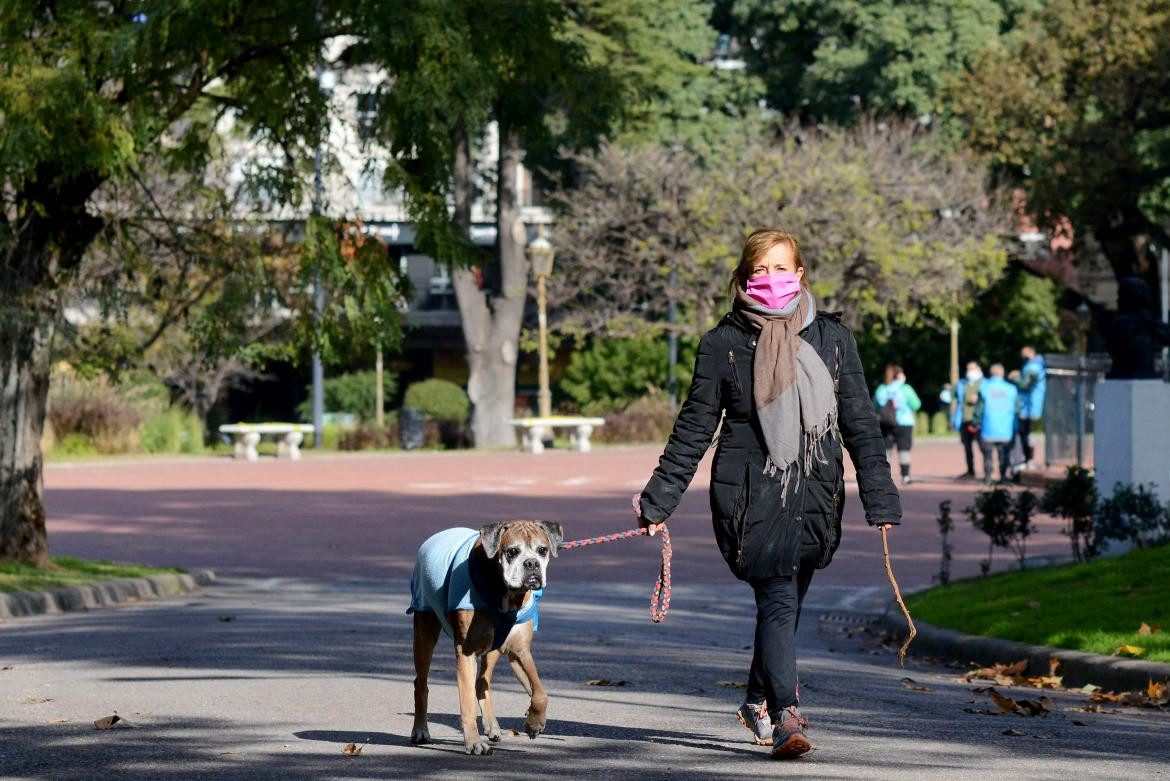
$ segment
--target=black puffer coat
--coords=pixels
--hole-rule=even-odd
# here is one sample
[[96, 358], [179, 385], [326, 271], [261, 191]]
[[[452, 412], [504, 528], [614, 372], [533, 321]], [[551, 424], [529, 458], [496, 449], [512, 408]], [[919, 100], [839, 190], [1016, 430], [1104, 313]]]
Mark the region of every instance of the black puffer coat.
[[757, 333], [733, 311], [700, 340], [692, 385], [656, 470], [640, 497], [644, 519], [661, 523], [675, 510], [715, 432], [722, 414], [726, 413], [714, 459], [710, 495], [716, 541], [733, 574], [746, 581], [794, 574], [799, 566], [802, 542], [819, 547], [818, 567], [827, 566], [839, 544], [844, 500], [842, 439], [857, 469], [861, 497], [869, 525], [901, 521], [900, 496], [892, 481], [877, 417], [868, 391], [854, 337], [836, 314], [820, 313], [800, 335], [817, 351], [837, 385], [840, 438], [831, 435], [825, 451], [827, 463], [817, 462], [782, 505], [780, 476], [770, 477], [764, 471], [767, 453], [752, 398], [752, 369]]

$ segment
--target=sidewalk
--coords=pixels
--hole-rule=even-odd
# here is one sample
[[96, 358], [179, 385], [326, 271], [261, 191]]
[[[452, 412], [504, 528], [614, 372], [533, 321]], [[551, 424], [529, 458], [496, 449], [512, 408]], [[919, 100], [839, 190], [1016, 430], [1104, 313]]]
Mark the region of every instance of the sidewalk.
[[[1165, 758], [1170, 722], [1166, 714], [1127, 708], [1095, 715], [1066, 709], [1083, 704], [1084, 697], [1049, 691], [1055, 711], [1045, 719], [972, 713], [991, 701], [956, 681], [957, 671], [913, 660], [901, 671], [892, 652], [862, 641], [857, 629], [886, 600], [883, 592], [813, 583], [798, 638], [805, 703], [816, 752], [794, 764], [771, 765], [732, 716], [743, 691], [721, 685], [745, 679], [754, 612], [743, 586], [685, 585], [675, 589], [672, 612], [662, 626], [647, 620], [648, 588], [557, 582], [555, 570], [533, 651], [551, 698], [549, 732], [537, 739], [507, 738], [490, 758], [462, 754], [451, 655], [442, 642], [434, 660], [431, 690], [433, 747], [409, 747], [411, 658], [406, 584], [269, 579], [217, 582], [198, 597], [85, 613], [29, 618], [0, 624], [4, 656], [0, 679], [0, 778], [97, 778], [160, 781], [206, 779], [603, 778], [742, 779], [770, 773], [792, 778], [892, 779], [1148, 779], [1170, 777]], [[497, 677], [497, 709], [504, 730], [519, 727], [526, 702], [505, 668]], [[115, 712], [126, 721], [105, 732], [93, 729], [92, 721]], [[598, 677], [631, 682], [626, 688], [585, 686]], [[367, 745], [360, 757], [346, 758], [340, 750], [349, 741]], [[930, 692], [904, 688], [906, 675]]]

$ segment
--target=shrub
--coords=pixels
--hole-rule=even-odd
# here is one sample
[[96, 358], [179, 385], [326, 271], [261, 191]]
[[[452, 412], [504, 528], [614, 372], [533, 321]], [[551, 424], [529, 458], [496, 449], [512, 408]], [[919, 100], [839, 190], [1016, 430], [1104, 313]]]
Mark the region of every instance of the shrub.
[[664, 443], [672, 430], [676, 416], [676, 410], [662, 393], [638, 398], [620, 412], [608, 412], [604, 417], [606, 424], [594, 432], [594, 437], [598, 442], [631, 444], [638, 443]]
[[945, 434], [950, 432], [950, 427], [949, 416], [944, 412], [939, 411], [934, 413], [930, 419], [930, 430], [932, 434]]
[[[323, 384], [323, 401], [324, 411], [329, 412], [351, 413], [363, 420], [374, 419], [376, 410], [376, 371], [366, 370], [342, 374], [326, 378]], [[301, 421], [312, 422], [312, 385], [307, 385], [305, 391], [306, 399], [298, 405], [296, 411]], [[397, 387], [396, 377], [392, 372], [383, 371], [383, 404], [395, 395]]]
[[[665, 390], [668, 385], [669, 342], [666, 333], [649, 333], [639, 337], [596, 339], [587, 348], [573, 353], [558, 387], [584, 414], [595, 415], [627, 409], [636, 399]], [[686, 392], [695, 358], [696, 346], [693, 340], [680, 338], [676, 377], [679, 387]]]
[[1094, 479], [1089, 471], [1073, 464], [1067, 468], [1065, 479], [1049, 485], [1039, 503], [1040, 509], [1045, 512], [1063, 518], [1066, 522], [1064, 533], [1069, 536], [1074, 559], [1078, 562], [1094, 558], [1103, 550], [1104, 541], [1093, 533], [1093, 520], [1098, 501], [1098, 495]]
[[930, 419], [928, 414], [924, 411], [918, 411], [915, 416], [914, 436], [927, 436], [930, 432]]
[[203, 423], [195, 413], [176, 407], [171, 407], [146, 419], [140, 428], [141, 448], [145, 453], [195, 453], [202, 452], [204, 445], [204, 430]]
[[990, 571], [994, 547], [1013, 550], [1022, 569], [1026, 556], [1026, 541], [1031, 533], [1031, 518], [1039, 500], [1031, 491], [1022, 491], [1013, 498], [1011, 492], [1001, 487], [978, 493], [975, 498], [975, 504], [966, 508], [965, 512], [973, 525], [989, 537], [989, 550], [987, 559], [979, 563], [984, 576]]
[[452, 422], [462, 424], [468, 422], [470, 410], [470, 400], [461, 387], [452, 382], [439, 379], [431, 379], [411, 384], [406, 391], [402, 407], [422, 410], [428, 417], [437, 421]]
[[1111, 540], [1120, 541], [1127, 540], [1137, 547], [1149, 547], [1170, 542], [1170, 507], [1163, 507], [1153, 491], [1154, 486], [1134, 485], [1118, 483], [1114, 488], [1112, 497], [1101, 501], [1097, 506], [1093, 521], [1095, 536], [1101, 539], [1101, 548], [1106, 548]]
[[99, 452], [90, 439], [82, 433], [72, 432], [62, 437], [56, 441], [54, 451], [57, 456], [68, 456], [93, 455]]
[[[88, 441], [93, 450], [102, 453], [130, 452], [136, 449], [139, 443], [137, 430], [142, 414], [132, 401], [120, 395], [118, 389], [101, 380], [68, 380], [53, 387], [48, 408], [48, 420], [61, 447], [71, 435], [77, 435]], [[65, 451], [81, 454], [66, 447]], [[71, 446], [79, 441], [74, 439]]]

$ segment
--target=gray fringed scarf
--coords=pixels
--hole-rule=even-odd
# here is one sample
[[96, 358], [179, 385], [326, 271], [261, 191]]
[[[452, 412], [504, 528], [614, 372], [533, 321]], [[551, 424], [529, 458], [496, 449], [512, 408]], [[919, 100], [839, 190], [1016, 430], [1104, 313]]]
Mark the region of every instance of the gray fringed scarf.
[[768, 310], [741, 288], [736, 293], [735, 308], [749, 324], [760, 331], [753, 366], [753, 397], [768, 454], [765, 472], [773, 476], [778, 470], [782, 476], [782, 496], [786, 499], [794, 477], [802, 470], [806, 477], [810, 474], [814, 460], [825, 462], [823, 447], [826, 437], [837, 425], [838, 409], [833, 380], [819, 355], [798, 333], [815, 319], [815, 302], [810, 292], [805, 291], [782, 310]]

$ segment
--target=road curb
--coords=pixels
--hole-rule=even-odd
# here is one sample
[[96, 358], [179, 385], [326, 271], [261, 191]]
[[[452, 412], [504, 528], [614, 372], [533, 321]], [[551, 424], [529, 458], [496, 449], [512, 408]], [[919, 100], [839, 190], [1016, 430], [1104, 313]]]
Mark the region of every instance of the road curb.
[[[1061, 664], [1059, 672], [1066, 687], [1077, 687], [1093, 684], [1114, 692], [1137, 690], [1145, 691], [1149, 681], [1170, 680], [1170, 664], [1115, 657], [1031, 644], [992, 637], [969, 635], [916, 620], [917, 635], [909, 650], [916, 656], [931, 656], [965, 662], [976, 662], [982, 665], [1016, 662], [1026, 658], [1028, 665], [1025, 674], [1031, 676], [1045, 676], [1049, 674], [1049, 660], [1054, 656], [1060, 657]], [[885, 612], [881, 624], [890, 634], [902, 640], [907, 633], [905, 618], [899, 608]]]
[[35, 615], [87, 610], [132, 602], [154, 600], [186, 594], [214, 581], [216, 576], [212, 570], [198, 570], [190, 573], [170, 573], [132, 578], [106, 580], [84, 585], [62, 587], [50, 590], [22, 592], [0, 593], [0, 618], [17, 618]]

